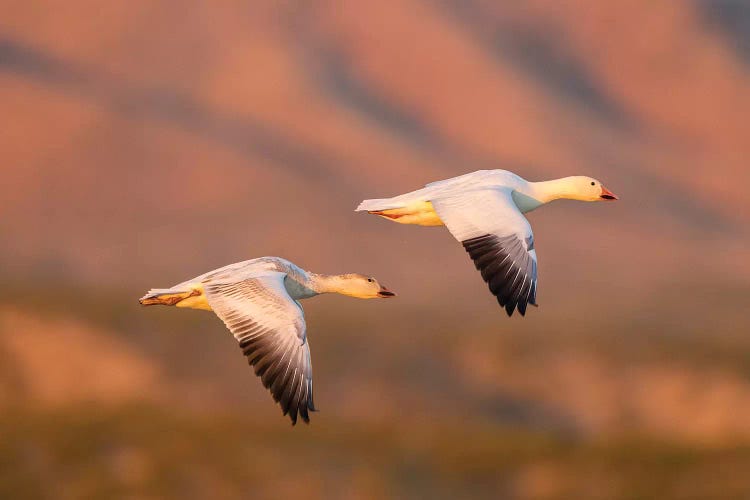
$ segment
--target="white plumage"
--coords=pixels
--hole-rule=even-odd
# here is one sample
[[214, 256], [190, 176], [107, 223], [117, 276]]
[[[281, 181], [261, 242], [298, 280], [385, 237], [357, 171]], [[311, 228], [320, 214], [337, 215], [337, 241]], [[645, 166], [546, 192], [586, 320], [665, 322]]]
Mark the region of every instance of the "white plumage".
[[337, 293], [360, 298], [388, 298], [396, 295], [379, 284], [376, 279], [358, 274], [324, 275], [309, 272], [284, 259], [276, 257], [264, 257], [225, 266], [174, 286], [168, 289], [151, 289], [139, 302], [144, 305], [171, 305], [213, 311], [233, 334], [256, 373], [294, 424], [298, 416], [309, 423], [309, 412], [314, 411], [312, 367], [303, 309], [299, 301], [323, 293]]
[[614, 200], [618, 198], [596, 180], [588, 177], [576, 176], [542, 182], [530, 182], [511, 172], [500, 170], [483, 170], [428, 184], [424, 188], [392, 198], [365, 200], [357, 207], [356, 211], [366, 211], [398, 223], [431, 226], [445, 225], [454, 237], [463, 244], [493, 294], [511, 316], [516, 309], [524, 316], [528, 304], [536, 305], [537, 277], [537, 259], [531, 227], [524, 214], [556, 199], [564, 198], [585, 201]]

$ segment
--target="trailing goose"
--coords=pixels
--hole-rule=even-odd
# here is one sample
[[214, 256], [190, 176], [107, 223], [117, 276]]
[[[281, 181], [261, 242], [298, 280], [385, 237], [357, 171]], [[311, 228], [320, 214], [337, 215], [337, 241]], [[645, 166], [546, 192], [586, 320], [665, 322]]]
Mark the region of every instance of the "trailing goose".
[[618, 197], [593, 178], [581, 176], [568, 177], [541, 182], [530, 182], [511, 172], [503, 170], [484, 170], [428, 184], [422, 189], [387, 199], [364, 200], [356, 210], [368, 212], [398, 223], [426, 226], [445, 226], [455, 238], [463, 244], [492, 293], [510, 317], [516, 308], [524, 316], [529, 303], [536, 306], [537, 280], [537, 259], [531, 227], [524, 214], [554, 200], [567, 199], [586, 201], [618, 200]]
[[282, 408], [284, 415], [289, 415], [294, 426], [298, 415], [309, 424], [309, 411], [314, 411], [311, 359], [303, 310], [299, 300], [325, 293], [337, 293], [363, 299], [395, 297], [395, 293], [383, 286], [374, 278], [358, 274], [326, 275], [309, 272], [284, 259], [276, 257], [264, 257], [228, 265], [166, 289], [152, 289], [138, 301], [144, 306], [163, 305], [212, 311], [222, 320], [235, 337], [256, 374]]

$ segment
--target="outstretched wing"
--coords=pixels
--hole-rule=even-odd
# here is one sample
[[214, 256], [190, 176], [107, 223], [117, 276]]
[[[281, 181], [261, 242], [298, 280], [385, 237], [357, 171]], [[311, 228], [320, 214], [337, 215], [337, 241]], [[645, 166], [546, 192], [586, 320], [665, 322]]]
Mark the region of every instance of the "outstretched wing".
[[288, 414], [295, 425], [298, 414], [307, 423], [309, 419], [308, 411], [314, 411], [312, 372], [309, 346], [306, 337], [306, 326], [301, 305], [290, 297], [284, 285], [285, 273], [277, 272], [265, 272], [238, 280], [209, 280], [203, 284], [207, 301], [213, 310], [232, 332], [254, 370], [282, 408], [284, 415]]
[[432, 200], [434, 209], [454, 237], [461, 242], [502, 307], [510, 317], [516, 308], [523, 317], [528, 304], [536, 305], [537, 277], [537, 261], [532, 231], [529, 223], [514, 203], [511, 190], [502, 188], [483, 188], [456, 194], [450, 194]]

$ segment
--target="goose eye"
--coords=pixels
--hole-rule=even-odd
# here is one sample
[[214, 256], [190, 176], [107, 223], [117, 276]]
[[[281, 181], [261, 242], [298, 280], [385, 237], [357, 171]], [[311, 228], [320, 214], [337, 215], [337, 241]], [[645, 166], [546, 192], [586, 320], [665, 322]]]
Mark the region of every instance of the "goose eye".
[[597, 185], [596, 184], [596, 183], [592, 181], [591, 184], [593, 186]]
[[370, 283], [374, 282], [373, 281], [373, 279], [371, 278], [369, 278], [366, 280]]

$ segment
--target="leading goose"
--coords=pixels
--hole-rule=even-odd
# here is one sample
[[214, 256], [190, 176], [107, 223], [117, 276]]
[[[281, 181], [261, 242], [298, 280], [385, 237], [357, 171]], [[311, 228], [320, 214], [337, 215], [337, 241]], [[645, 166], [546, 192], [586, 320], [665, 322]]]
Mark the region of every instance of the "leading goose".
[[238, 341], [250, 364], [281, 407], [284, 415], [289, 415], [294, 426], [298, 415], [309, 424], [309, 411], [314, 411], [311, 361], [303, 310], [298, 300], [325, 293], [337, 293], [363, 299], [395, 297], [395, 293], [383, 286], [374, 278], [358, 274], [324, 275], [305, 271], [291, 262], [277, 257], [264, 257], [228, 265], [166, 289], [152, 289], [138, 301], [144, 306], [163, 305], [214, 311]]
[[616, 196], [595, 179], [583, 176], [568, 177], [542, 182], [530, 182], [511, 172], [503, 170], [483, 170], [428, 184], [425, 188], [391, 198], [365, 200], [357, 207], [356, 211], [366, 211], [398, 223], [431, 226], [445, 225], [454, 237], [463, 244], [493, 294], [510, 317], [516, 308], [524, 316], [528, 303], [536, 306], [537, 278], [537, 261], [532, 230], [524, 214], [556, 199], [570, 199], [584, 201], [618, 200]]

